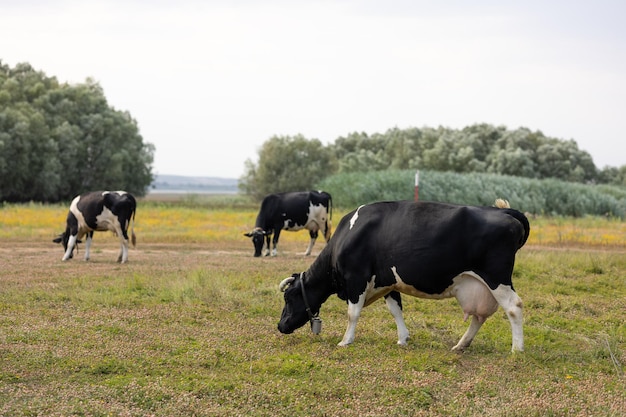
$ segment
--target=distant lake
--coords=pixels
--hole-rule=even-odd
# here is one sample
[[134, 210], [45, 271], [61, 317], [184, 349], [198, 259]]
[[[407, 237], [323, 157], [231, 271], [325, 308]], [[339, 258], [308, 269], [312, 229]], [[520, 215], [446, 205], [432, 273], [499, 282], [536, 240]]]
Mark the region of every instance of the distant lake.
[[213, 194], [236, 194], [240, 191], [236, 188], [189, 188], [185, 189], [171, 188], [150, 188], [147, 194]]
[[149, 189], [148, 194], [236, 194], [239, 192], [238, 187], [238, 183], [237, 179], [208, 177], [193, 177], [173, 175], [157, 175], [154, 182]]

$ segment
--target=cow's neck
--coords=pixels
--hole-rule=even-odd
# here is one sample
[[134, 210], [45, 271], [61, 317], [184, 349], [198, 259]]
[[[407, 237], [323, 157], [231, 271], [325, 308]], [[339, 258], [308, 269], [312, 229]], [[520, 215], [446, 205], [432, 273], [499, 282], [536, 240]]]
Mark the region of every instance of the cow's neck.
[[332, 268], [324, 262], [324, 258], [321, 253], [307, 271], [305, 271], [303, 283], [306, 287], [307, 295], [310, 299], [312, 309], [315, 309], [325, 302], [329, 296], [337, 292], [336, 287], [333, 282]]

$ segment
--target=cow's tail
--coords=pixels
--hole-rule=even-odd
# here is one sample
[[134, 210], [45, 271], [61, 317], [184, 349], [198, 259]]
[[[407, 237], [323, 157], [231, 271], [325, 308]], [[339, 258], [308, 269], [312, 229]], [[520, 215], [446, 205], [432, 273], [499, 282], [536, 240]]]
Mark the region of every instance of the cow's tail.
[[498, 208], [502, 209], [508, 214], [513, 217], [517, 220], [523, 225], [524, 229], [524, 235], [520, 241], [518, 249], [522, 247], [526, 242], [529, 236], [530, 230], [530, 226], [529, 222], [527, 218], [524, 214], [517, 210], [511, 209], [508, 201], [503, 199], [496, 199], [494, 206]]
[[131, 222], [130, 221], [131, 237], [131, 243], [134, 249], [136, 246], [136, 236], [134, 230], [134, 226], [136, 209], [134, 209], [132, 213]]
[[333, 206], [332, 201], [332, 196], [328, 193], [325, 194], [328, 196], [328, 202], [329, 210], [327, 224], [326, 230], [325, 237], [327, 243], [330, 239], [332, 232], [332, 210]]
[[332, 197], [331, 195], [327, 193], [327, 194], [329, 198], [329, 219], [332, 220], [332, 210], [333, 206], [332, 201]]
[[494, 206], [498, 208], [511, 208], [508, 200], [498, 198], [498, 199], [495, 200]]

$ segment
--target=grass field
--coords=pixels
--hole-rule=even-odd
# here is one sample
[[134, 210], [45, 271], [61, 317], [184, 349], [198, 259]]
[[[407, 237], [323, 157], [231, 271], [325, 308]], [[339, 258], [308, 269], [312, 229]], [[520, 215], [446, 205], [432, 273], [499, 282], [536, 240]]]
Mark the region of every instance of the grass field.
[[[282, 233], [279, 257], [252, 258], [252, 243], [242, 235], [254, 225], [255, 209], [194, 208], [140, 202], [136, 225], [138, 247], [130, 252], [128, 265], [117, 265], [117, 240], [108, 233], [95, 234], [91, 262], [82, 261], [82, 250], [75, 259], [61, 263], [62, 249], [50, 240], [63, 229], [66, 207], [38, 205], [6, 205], [0, 211], [0, 416], [304, 416], [624, 416], [626, 409], [626, 229], [624, 222], [598, 218], [573, 219], [531, 218], [532, 235], [518, 256], [513, 282], [524, 303], [526, 352], [512, 355], [510, 325], [501, 310], [487, 321], [468, 350], [462, 355], [449, 351], [467, 328], [456, 300], [433, 301], [404, 297], [405, 318], [412, 337], [407, 347], [396, 346], [395, 324], [382, 301], [363, 310], [353, 346], [337, 348], [347, 324], [345, 303], [332, 296], [322, 308], [323, 332], [316, 337], [305, 327], [290, 335], [280, 335], [276, 327], [284, 301], [276, 286], [283, 277], [306, 269], [314, 257], [302, 257], [309, 238], [305, 232]], [[313, 256], [325, 246], [318, 241]]]

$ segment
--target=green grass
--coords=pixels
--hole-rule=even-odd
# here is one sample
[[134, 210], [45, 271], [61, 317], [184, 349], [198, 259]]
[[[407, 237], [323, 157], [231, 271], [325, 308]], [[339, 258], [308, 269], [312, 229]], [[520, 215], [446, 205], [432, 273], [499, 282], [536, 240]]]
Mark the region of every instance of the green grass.
[[[586, 415], [621, 416], [626, 408], [626, 277], [626, 254], [620, 250], [602, 251], [577, 248], [551, 249], [531, 245], [519, 253], [513, 283], [524, 302], [526, 352], [511, 355], [511, 330], [501, 309], [485, 323], [471, 346], [463, 355], [449, 351], [468, 327], [455, 300], [435, 301], [404, 297], [405, 318], [412, 336], [407, 347], [397, 347], [395, 324], [382, 301], [363, 309], [354, 344], [344, 349], [337, 346], [347, 325], [345, 303], [332, 296], [322, 308], [323, 332], [316, 337], [305, 327], [288, 336], [275, 329], [284, 302], [276, 287], [282, 278], [307, 268], [313, 259], [300, 256], [309, 240], [305, 232], [288, 234], [278, 258], [252, 258], [252, 244], [238, 233], [217, 242], [209, 240], [198, 243], [140, 240], [125, 266], [115, 263], [117, 245], [114, 238], [105, 234], [96, 235], [91, 262], [85, 263], [79, 258], [63, 263], [61, 249], [46, 239], [21, 238], [0, 241], [0, 415], [23, 416], [231, 416], [235, 415], [274, 416], [460, 416], [550, 416]], [[324, 246], [318, 242], [314, 255]]]

